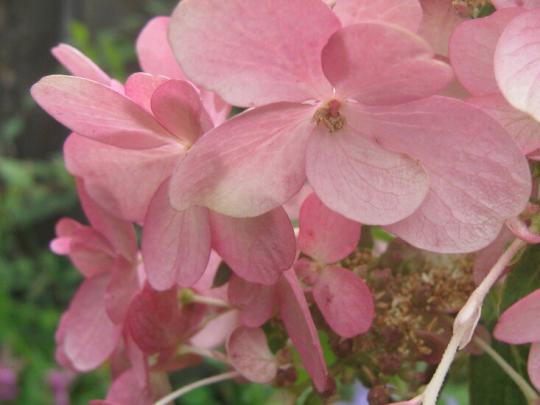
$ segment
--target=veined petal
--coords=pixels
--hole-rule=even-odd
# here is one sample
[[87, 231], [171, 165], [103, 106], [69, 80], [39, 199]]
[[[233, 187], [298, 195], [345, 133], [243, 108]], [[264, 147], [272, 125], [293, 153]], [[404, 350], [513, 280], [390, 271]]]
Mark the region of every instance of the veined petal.
[[338, 261], [349, 255], [355, 249], [360, 239], [361, 227], [359, 223], [348, 219], [326, 207], [315, 194], [311, 194], [304, 202], [300, 210], [298, 244], [299, 250], [322, 263], [333, 263]]
[[526, 206], [531, 190], [531, 179], [527, 162], [523, 155], [501, 126], [484, 112], [459, 100], [441, 97], [432, 98], [396, 107], [375, 109], [363, 116], [363, 124], [366, 130], [374, 134], [380, 144], [385, 148], [406, 154], [419, 161], [429, 175], [430, 189], [426, 198], [414, 214], [395, 224], [388, 226], [389, 230], [417, 247], [441, 253], [453, 253], [474, 251], [484, 247], [495, 239], [506, 219], [519, 215]]
[[312, 118], [316, 107], [290, 103], [277, 103], [251, 110], [237, 116], [206, 134], [192, 147], [177, 167], [171, 180], [170, 197], [172, 205], [180, 211], [194, 204], [205, 206], [223, 214], [238, 217], [248, 217], [257, 216], [281, 205], [290, 199], [305, 184], [305, 173], [304, 156], [307, 139], [313, 127]]
[[124, 87], [125, 91], [125, 95], [142, 107], [148, 112], [152, 114], [151, 103], [152, 96], [156, 89], [164, 83], [170, 80], [163, 76], [152, 75], [147, 73], [138, 72], [129, 76]]
[[499, 340], [513, 344], [520, 344], [534, 342], [540, 342], [540, 324], [538, 321], [538, 315], [540, 312], [540, 288], [515, 303], [502, 314], [493, 332], [495, 337]]
[[369, 132], [362, 129], [357, 130], [355, 120], [361, 121], [361, 110], [357, 116], [356, 107], [344, 108], [343, 114], [348, 119], [344, 128], [334, 133], [330, 133], [324, 128], [318, 128], [309, 141], [306, 159], [306, 171], [308, 179], [315, 192], [326, 206], [350, 219], [365, 224], [389, 224], [400, 220], [413, 213], [420, 205], [428, 192], [429, 184], [428, 178], [422, 166], [415, 160], [401, 153], [395, 153], [382, 147], [369, 137]]
[[419, 24], [422, 19], [422, 8], [420, 4], [417, 0], [373, 0], [369, 1], [349, 0], [338, 0], [333, 10], [342, 22], [343, 26], [347, 26], [369, 21], [377, 21], [395, 24], [414, 32], [418, 29]]
[[332, 36], [323, 51], [322, 58], [324, 72], [340, 97], [352, 98], [364, 104], [373, 105], [397, 104], [433, 95], [447, 86], [452, 78], [451, 68], [446, 64], [434, 58], [433, 51], [427, 42], [413, 33], [396, 26], [376, 22], [372, 23], [361, 23], [341, 29]]
[[502, 92], [511, 105], [520, 110], [531, 115], [538, 121], [540, 120], [540, 9], [533, 9], [513, 19], [506, 28], [500, 38], [495, 51], [495, 74], [497, 82]]
[[211, 248], [211, 237], [208, 210], [200, 207], [192, 207], [183, 211], [177, 211], [170, 206], [168, 196], [168, 182], [166, 181], [160, 186], [149, 207], [145, 221], [142, 239], [142, 251], [145, 268], [149, 283], [157, 290], [166, 290], [178, 284], [183, 287], [189, 287], [196, 283], [203, 275], [209, 260]]
[[437, 55], [448, 56], [448, 49], [451, 35], [459, 24], [465, 20], [458, 14], [454, 8], [452, 0], [421, 0], [423, 12], [423, 18], [418, 33], [430, 44]]
[[118, 257], [111, 271], [110, 280], [105, 292], [104, 300], [108, 316], [115, 324], [122, 324], [127, 314], [132, 298], [139, 292], [140, 288], [137, 271], [133, 263], [130, 263]]
[[112, 79], [98, 66], [91, 60], [77, 49], [67, 44], [60, 44], [53, 48], [51, 52], [54, 56], [72, 75], [98, 82], [106, 86], [110, 86]]
[[229, 217], [215, 213], [210, 213], [212, 234], [212, 246], [235, 273], [246, 280], [251, 282], [269, 285], [276, 283], [283, 272], [289, 269], [295, 260], [296, 250], [295, 236], [292, 225], [285, 211], [280, 207], [257, 217], [247, 218], [237, 218]]
[[75, 132], [101, 142], [131, 149], [147, 148], [163, 145], [171, 135], [149, 114], [141, 107], [129, 99], [107, 86], [90, 80], [77, 77], [58, 75], [46, 76], [33, 86], [31, 90], [32, 95], [38, 104], [58, 121]]
[[472, 94], [476, 96], [485, 95], [499, 92], [499, 88], [495, 79], [494, 66], [494, 59], [496, 44], [505, 27], [512, 19], [524, 10], [513, 8], [498, 11], [489, 16], [482, 18], [467, 20], [457, 27], [452, 36], [449, 49], [450, 59], [456, 75], [461, 84]]
[[466, 101], [479, 107], [493, 117], [502, 125], [524, 154], [534, 153], [540, 147], [540, 122], [536, 120], [529, 114], [523, 112], [511, 106], [502, 95], [497, 94], [478, 97], [474, 97]]
[[317, 99], [331, 93], [331, 88], [321, 69], [320, 54], [330, 35], [340, 27], [338, 19], [326, 5], [319, 0], [259, 0], [255, 2], [247, 2], [243, 0], [188, 0], [180, 3], [172, 16], [169, 35], [172, 48], [183, 70], [191, 80], [205, 88], [216, 92], [230, 104], [247, 107], [282, 101], [300, 102], [309, 99]]
[[253, 328], [262, 326], [272, 315], [278, 303], [277, 289], [275, 285], [269, 286], [260, 284], [250, 283], [237, 276], [233, 275], [229, 282], [227, 291], [229, 302], [240, 310], [240, 322], [244, 325]]

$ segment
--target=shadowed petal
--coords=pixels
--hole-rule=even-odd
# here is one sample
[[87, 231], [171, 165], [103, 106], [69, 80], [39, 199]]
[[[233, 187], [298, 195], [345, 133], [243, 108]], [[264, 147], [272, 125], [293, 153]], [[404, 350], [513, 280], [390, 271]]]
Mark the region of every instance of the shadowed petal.
[[253, 328], [262, 326], [272, 315], [278, 303], [276, 286], [268, 286], [260, 284], [250, 283], [237, 276], [233, 275], [229, 281], [227, 293], [231, 304], [239, 308], [240, 312], [240, 320], [243, 325]]
[[513, 344], [520, 344], [540, 341], [540, 324], [538, 321], [538, 315], [540, 312], [540, 288], [515, 303], [501, 315], [493, 333], [498, 340]]
[[90, 59], [75, 48], [66, 44], [60, 44], [53, 48], [51, 52], [58, 61], [73, 75], [95, 81], [107, 86], [111, 84], [112, 79]]
[[448, 56], [448, 49], [451, 35], [459, 24], [464, 20], [456, 11], [451, 0], [421, 0], [423, 12], [423, 18], [419, 30], [419, 35], [428, 41], [437, 55]]

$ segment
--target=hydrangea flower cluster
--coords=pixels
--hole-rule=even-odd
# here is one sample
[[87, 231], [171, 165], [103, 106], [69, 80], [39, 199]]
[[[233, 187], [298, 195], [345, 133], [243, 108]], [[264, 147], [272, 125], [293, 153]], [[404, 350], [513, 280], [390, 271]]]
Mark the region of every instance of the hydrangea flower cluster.
[[[164, 404], [185, 391], [171, 392], [166, 373], [190, 366], [207, 357], [226, 363], [234, 370], [208, 379], [208, 383], [239, 377], [259, 383], [295, 380], [297, 364], [292, 354], [295, 350], [320, 395], [333, 396], [336, 377], [324, 357], [319, 335], [324, 328], [338, 348], [367, 333], [383, 324], [380, 309], [394, 305], [391, 296], [374, 293], [386, 271], [364, 270], [391, 250], [383, 240], [370, 241], [369, 260], [361, 266], [350, 264], [374, 232], [393, 235], [420, 251], [464, 254], [478, 251], [475, 266], [476, 290], [470, 276], [456, 288], [471, 287], [471, 298], [459, 301], [454, 328], [442, 327], [448, 347], [431, 360], [442, 362], [424, 392], [410, 403], [434, 404], [455, 352], [469, 343], [479, 318], [484, 297], [522, 246], [540, 241], [530, 226], [539, 210], [528, 201], [537, 198], [527, 160], [540, 160], [540, 3], [534, 0], [493, 1], [498, 10], [488, 17], [476, 18], [478, 3], [446, 0], [182, 0], [171, 17], [156, 17], [143, 28], [135, 44], [142, 71], [131, 75], [124, 84], [113, 79], [77, 50], [64, 43], [53, 49], [53, 54], [72, 75], [48, 75], [33, 86], [32, 95], [42, 108], [72, 131], [63, 148], [67, 170], [76, 178], [78, 192], [89, 226], [67, 218], [59, 221], [50, 249], [69, 258], [85, 278], [57, 328], [57, 360], [66, 367], [83, 373], [110, 362], [113, 382], [104, 404]], [[532, 382], [540, 390], [540, 334], [535, 319], [540, 301], [537, 291], [504, 314], [494, 337], [514, 343], [534, 342], [528, 367]], [[434, 279], [410, 282], [411, 295], [444, 294]], [[287, 333], [277, 348], [269, 346], [268, 337], [274, 329]], [[428, 352], [435, 331], [414, 336]], [[225, 283], [216, 282], [225, 267], [232, 270]]]

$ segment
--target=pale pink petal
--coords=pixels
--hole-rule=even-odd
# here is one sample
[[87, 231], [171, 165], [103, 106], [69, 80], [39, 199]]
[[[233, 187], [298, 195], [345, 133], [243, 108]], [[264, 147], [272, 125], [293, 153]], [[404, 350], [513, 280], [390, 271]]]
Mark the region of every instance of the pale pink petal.
[[104, 72], [96, 64], [74, 47], [66, 44], [60, 44], [51, 50], [51, 51], [55, 58], [73, 75], [95, 81], [107, 86], [111, 85], [111, 78]]
[[389, 224], [400, 220], [413, 213], [423, 201], [429, 189], [429, 180], [422, 166], [416, 161], [403, 154], [392, 152], [383, 148], [365, 134], [369, 134], [363, 127], [361, 111], [357, 116], [356, 107], [351, 105], [343, 114], [348, 120], [343, 129], [331, 134], [324, 128], [318, 128], [309, 141], [306, 159], [306, 172], [310, 183], [318, 197], [332, 210], [363, 224]]
[[535, 120], [528, 114], [520, 111], [510, 105], [502, 95], [498, 94], [484, 96], [472, 98], [466, 101], [477, 106], [484, 110], [494, 118], [505, 128], [524, 154], [528, 154], [534, 152], [540, 148], [540, 122]]
[[157, 120], [172, 134], [189, 144], [193, 144], [199, 137], [203, 133], [209, 130], [213, 127], [213, 123], [202, 105], [198, 94], [191, 84], [185, 81], [171, 80], [161, 85], [152, 95], [151, 104], [152, 111]]
[[141, 248], [146, 272], [149, 282], [155, 289], [165, 290], [178, 284], [183, 287], [189, 287], [196, 283], [202, 276], [208, 263], [211, 249], [211, 236], [208, 210], [200, 207], [192, 207], [183, 211], [176, 211], [170, 206], [168, 196], [168, 182], [163, 182], [150, 204], [144, 225]]
[[336, 14], [340, 19], [343, 25], [346, 26], [368, 21], [379, 21], [398, 25], [413, 32], [417, 30], [422, 18], [422, 9], [420, 3], [416, 0], [373, 0], [369, 1], [349, 0], [338, 0], [333, 9]]
[[326, 207], [315, 194], [311, 194], [304, 202], [301, 209], [299, 223], [300, 232], [298, 236], [298, 249], [322, 263], [333, 263], [342, 259], [351, 253], [355, 249], [360, 239], [361, 225], [344, 217]]
[[193, 336], [190, 340], [191, 345], [204, 349], [214, 349], [224, 344], [226, 340], [233, 330], [236, 329], [239, 324], [238, 319], [238, 310], [230, 310], [221, 314], [220, 314], [206, 323], [203, 329]]
[[71, 134], [64, 144], [64, 157], [67, 170], [73, 175], [84, 179], [86, 191], [97, 203], [110, 213], [129, 221], [142, 223], [151, 199], [162, 182], [171, 175], [176, 163], [180, 159], [184, 152], [180, 144], [170, 144], [155, 148], [143, 150], [128, 150], [94, 141], [76, 134]]
[[331, 34], [339, 28], [339, 21], [329, 8], [319, 0], [262, 0], [247, 3], [241, 0], [228, 1], [216, 0], [182, 1], [174, 12], [171, 20], [169, 36], [173, 50], [183, 70], [191, 80], [209, 90], [215, 91], [230, 104], [247, 107], [282, 101], [301, 101], [323, 97], [331, 93], [331, 88], [322, 71], [320, 57], [321, 51]]
[[167, 77], [138, 72], [129, 76], [125, 84], [125, 95], [149, 112], [152, 113], [151, 106], [151, 99], [154, 92], [159, 86], [168, 81]]
[[364, 115], [362, 121], [366, 131], [373, 133], [382, 146], [406, 154], [419, 161], [428, 173], [430, 180], [430, 191], [420, 207], [408, 218], [387, 228], [416, 247], [438, 252], [451, 253], [474, 251], [484, 247], [495, 239], [506, 219], [516, 216], [526, 207], [531, 189], [531, 181], [527, 161], [505, 131], [490, 117], [479, 109], [458, 100], [441, 97], [432, 98], [392, 108], [371, 109], [371, 114]]
[[531, 345], [528, 358], [528, 374], [531, 381], [536, 389], [540, 391], [540, 342], [536, 342]]
[[78, 195], [84, 212], [92, 227], [103, 235], [111, 245], [115, 252], [121, 255], [130, 262], [136, 260], [137, 246], [135, 231], [131, 223], [121, 220], [116, 217], [111, 215], [99, 206], [88, 194], [85, 188], [83, 179], [78, 178], [76, 182]]
[[540, 119], [540, 8], [522, 14], [511, 21], [500, 38], [495, 53], [495, 75], [499, 86], [509, 103], [516, 108], [533, 116], [538, 122]]
[[467, 20], [457, 27], [451, 39], [449, 50], [450, 58], [455, 74], [463, 86], [472, 94], [477, 96], [500, 92], [495, 78], [494, 67], [493, 67], [496, 44], [505, 27], [517, 15], [523, 10], [512, 8], [498, 11], [489, 16], [482, 18]]
[[78, 289], [70, 305], [65, 322], [65, 333], [63, 339], [65, 354], [75, 368], [80, 371], [86, 371], [93, 370], [104, 362], [113, 352], [119, 340], [121, 332], [121, 327], [114, 324], [109, 318], [106, 312], [104, 298], [107, 285], [110, 277], [106, 274], [101, 276], [87, 279]]
[[392, 25], [376, 23], [360, 23], [340, 30], [333, 35], [324, 49], [322, 58], [324, 71], [340, 97], [350, 97], [364, 104], [373, 105], [396, 104], [433, 95], [447, 86], [452, 77], [452, 70], [447, 64], [435, 59], [432, 50], [427, 42], [413, 33]]
[[283, 207], [287, 213], [291, 221], [296, 221], [299, 219], [301, 206], [305, 200], [313, 191], [310, 185], [306, 183], [300, 190], [297, 194], [296, 194], [288, 201], [283, 205]]
[[207, 292], [212, 289], [213, 283], [219, 267], [222, 262], [222, 258], [212, 249], [207, 266], [202, 276], [192, 287], [194, 290], [202, 292]]
[[253, 382], [263, 384], [271, 382], [276, 377], [278, 369], [278, 364], [277, 360], [270, 350], [263, 330], [259, 328], [255, 329], [240, 326], [230, 335], [227, 341], [227, 354], [231, 365], [247, 379]]
[[311, 106], [288, 103], [278, 103], [248, 111], [231, 119], [203, 136], [189, 151], [186, 157], [177, 167], [171, 181], [170, 197], [172, 205], [178, 209], [184, 209], [193, 204], [201, 205], [226, 215], [241, 217], [258, 216], [288, 201], [305, 184], [305, 173], [304, 156], [307, 139], [313, 126], [312, 119], [315, 109]]
[[216, 93], [202, 89], [199, 89], [202, 103], [211, 118], [214, 125], [215, 126], [221, 125], [228, 117], [232, 109], [232, 107], [220, 98]]
[[448, 48], [451, 36], [456, 27], [464, 20], [456, 11], [453, 5], [453, 0], [421, 0], [423, 12], [423, 18], [418, 32], [420, 36], [427, 40], [437, 55], [448, 56]]
[[240, 321], [243, 325], [254, 328], [262, 326], [271, 317], [278, 303], [276, 286], [269, 286], [258, 284], [250, 283], [237, 276], [233, 275], [230, 280], [228, 286], [228, 297], [231, 304], [237, 307], [240, 311]]
[[296, 252], [296, 247], [294, 231], [290, 221], [283, 208], [278, 208], [257, 217], [249, 218], [237, 218], [229, 217], [215, 213], [211, 213], [212, 245], [217, 252], [236, 274], [248, 281], [263, 284], [273, 284], [277, 282], [282, 272], [290, 268], [295, 260]]
[[104, 298], [107, 314], [114, 323], [121, 324], [125, 318], [132, 299], [140, 289], [138, 276], [133, 264], [120, 258], [116, 260], [114, 267], [111, 270], [110, 280], [106, 290]]
[[136, 43], [136, 49], [139, 63], [144, 71], [156, 75], [165, 76], [172, 79], [183, 80], [187, 80], [174, 56], [170, 47], [167, 36], [170, 17], [159, 16], [152, 19], [148, 22], [138, 36]]
[[294, 270], [291, 269], [284, 273], [284, 277], [280, 284], [280, 315], [291, 340], [299, 353], [305, 368], [312, 378], [316, 388], [319, 392], [323, 392], [327, 387], [328, 371], [324, 359], [322, 350], [316, 329], [303, 292], [295, 275]]
[[501, 230], [496, 239], [484, 248], [476, 252], [474, 258], [473, 277], [476, 284], [480, 284], [485, 277], [497, 261], [509, 244], [514, 238], [514, 236], [510, 230], [505, 225]]
[[540, 322], [538, 322], [538, 315], [540, 312], [540, 288], [515, 303], [502, 314], [493, 332], [496, 339], [513, 344], [520, 344], [540, 341]]
[[540, 7], [540, 0], [492, 0], [492, 4], [498, 9], [503, 8], [518, 7], [533, 8]]
[[131, 100], [108, 87], [93, 81], [77, 77], [58, 75], [46, 76], [33, 86], [31, 90], [32, 95], [40, 106], [58, 121], [75, 132], [102, 142], [131, 149], [147, 148], [162, 145], [170, 139], [170, 134], [156, 122], [154, 118], [141, 107]]
[[362, 279], [349, 270], [338, 267], [328, 267], [322, 271], [313, 289], [313, 296], [326, 321], [337, 334], [345, 338], [350, 338], [366, 332], [370, 328], [375, 314], [374, 309], [374, 300], [368, 287]]
[[536, 244], [540, 243], [540, 235], [530, 230], [528, 225], [518, 217], [509, 219], [505, 222], [510, 231], [517, 237], [521, 239], [529, 244]]
[[120, 405], [124, 404], [137, 405], [152, 405], [154, 402], [148, 386], [142, 384], [138, 381], [137, 376], [133, 369], [128, 369], [117, 378], [114, 381], [108, 392], [105, 402]]

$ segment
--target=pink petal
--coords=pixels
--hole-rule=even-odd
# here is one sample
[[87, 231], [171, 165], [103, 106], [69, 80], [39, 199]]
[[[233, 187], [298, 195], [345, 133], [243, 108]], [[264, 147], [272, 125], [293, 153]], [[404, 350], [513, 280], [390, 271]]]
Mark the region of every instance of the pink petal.
[[140, 405], [151, 405], [154, 403], [153, 398], [148, 387], [139, 382], [133, 369], [129, 369], [115, 379], [107, 395], [106, 403], [116, 404], [121, 405], [121, 404]]
[[240, 309], [240, 322], [244, 325], [253, 328], [262, 326], [272, 315], [278, 303], [277, 298], [276, 290], [275, 286], [269, 286], [258, 284], [250, 283], [237, 276], [233, 275], [228, 284], [228, 297], [231, 304]]
[[371, 326], [375, 314], [373, 298], [368, 287], [362, 279], [350, 271], [339, 267], [328, 267], [321, 272], [318, 280], [313, 289], [313, 296], [326, 321], [335, 332], [344, 338], [350, 338], [366, 332]]
[[137, 245], [135, 232], [131, 223], [121, 220], [116, 217], [111, 215], [100, 207], [87, 193], [82, 179], [77, 179], [77, 190], [81, 204], [85, 214], [93, 228], [101, 233], [111, 245], [115, 251], [126, 259], [131, 261], [135, 261], [137, 252]]
[[204, 349], [214, 349], [224, 344], [231, 333], [238, 325], [238, 310], [230, 310], [219, 315], [207, 322], [203, 329], [193, 336], [190, 340], [191, 345]]
[[496, 44], [505, 27], [517, 15], [523, 11], [514, 7], [514, 9], [500, 10], [487, 17], [468, 20], [457, 27], [451, 39], [449, 51], [454, 71], [461, 84], [472, 94], [477, 96], [500, 92], [496, 82], [493, 65]]
[[104, 72], [96, 64], [74, 47], [66, 44], [60, 44], [53, 48], [51, 52], [58, 61], [72, 74], [79, 77], [84, 78], [98, 82], [106, 86], [110, 85], [112, 79]]
[[447, 86], [453, 76], [449, 65], [435, 59], [429, 44], [413, 33], [392, 25], [377, 23], [360, 23], [340, 30], [332, 36], [323, 51], [322, 59], [324, 72], [340, 97], [350, 97], [364, 104], [375, 105], [397, 104], [433, 95]]
[[340, 27], [339, 21], [328, 7], [319, 0], [261, 0], [248, 3], [238, 0], [226, 2], [219, 0], [198, 0], [180, 3], [172, 16], [169, 36], [173, 50], [182, 68], [191, 80], [209, 90], [213, 90], [231, 104], [246, 107], [282, 101], [301, 101], [331, 95], [331, 89], [321, 69], [320, 54], [330, 35]]
[[151, 199], [162, 182], [171, 175], [175, 165], [184, 152], [179, 144], [170, 144], [155, 148], [143, 150], [128, 150], [99, 142], [74, 134], [68, 137], [64, 145], [64, 157], [67, 170], [73, 175], [84, 179], [86, 192], [108, 212], [129, 221], [142, 223]]
[[125, 95], [147, 111], [147, 112], [152, 113], [151, 102], [152, 95], [159, 86], [168, 81], [167, 77], [138, 72], [129, 76], [125, 84]]
[[475, 97], [466, 101], [482, 109], [494, 118], [505, 128], [524, 154], [528, 154], [534, 152], [540, 148], [540, 123], [534, 119], [528, 114], [520, 111], [511, 106], [501, 94]]
[[540, 288], [515, 303], [502, 314], [495, 328], [493, 333], [496, 339], [513, 344], [520, 344], [540, 341], [540, 322], [538, 322], [538, 315], [540, 312]]
[[269, 383], [276, 377], [278, 369], [278, 363], [268, 346], [265, 334], [261, 328], [253, 329], [240, 326], [230, 335], [227, 344], [227, 352], [230, 364], [246, 378], [250, 381], [262, 384]]
[[205, 293], [212, 289], [213, 283], [218, 270], [221, 263], [223, 259], [212, 249], [209, 259], [208, 264], [202, 276], [192, 287], [194, 290], [199, 291]]
[[322, 263], [333, 263], [338, 261], [349, 255], [355, 249], [360, 239], [361, 225], [342, 216], [326, 207], [315, 194], [311, 194], [304, 202], [301, 209], [299, 222], [300, 232], [298, 238], [298, 247], [301, 251]]
[[[331, 135], [325, 128], [318, 128], [308, 143], [306, 162], [306, 171], [309, 181], [315, 192], [328, 208], [362, 224], [389, 224], [400, 220], [413, 213], [422, 202], [428, 192], [429, 184], [428, 178], [422, 166], [416, 161], [403, 154], [395, 153], [378, 145], [363, 128], [361, 111], [351, 105], [343, 114], [348, 119], [345, 128]], [[354, 120], [359, 120], [356, 125]]]
[[476, 252], [474, 258], [473, 277], [476, 284], [480, 284], [495, 264], [508, 245], [514, 238], [514, 236], [510, 230], [506, 226], [501, 229], [499, 234], [494, 241], [484, 248]]
[[159, 86], [153, 94], [151, 101], [151, 107], [155, 117], [169, 132], [189, 144], [195, 143], [202, 133], [210, 130], [213, 126], [211, 119], [206, 112], [202, 105], [198, 94], [191, 84], [185, 81], [171, 80]]
[[338, 0], [333, 10], [341, 20], [343, 26], [352, 25], [368, 21], [379, 21], [398, 25], [413, 32], [417, 30], [422, 18], [422, 9], [418, 0], [373, 0], [369, 1], [347, 0]]
[[173, 54], [168, 41], [168, 35], [169, 17], [160, 16], [152, 19], [148, 22], [138, 36], [136, 44], [136, 49], [139, 62], [143, 70], [154, 75], [159, 75], [178, 80], [187, 80]]
[[84, 281], [77, 291], [70, 305], [65, 322], [64, 349], [67, 357], [78, 371], [88, 371], [94, 369], [103, 363], [113, 352], [120, 338], [121, 328], [111, 322], [106, 312], [104, 298], [107, 285], [110, 277], [106, 274], [101, 276], [91, 278]]
[[101, 142], [132, 149], [148, 148], [163, 145], [171, 135], [156, 122], [153, 117], [132, 101], [110, 88], [94, 81], [70, 76], [54, 75], [45, 77], [33, 86], [31, 90], [32, 95], [41, 107], [57, 120], [73, 131]]
[[123, 322], [127, 314], [132, 298], [138, 293], [140, 288], [138, 276], [133, 264], [119, 258], [116, 262], [111, 274], [110, 281], [107, 287], [104, 298], [107, 314], [114, 323], [119, 324]]
[[249, 218], [235, 218], [213, 213], [211, 214], [212, 246], [237, 275], [251, 282], [270, 285], [277, 282], [282, 272], [290, 268], [295, 260], [296, 252], [295, 236], [292, 225], [283, 209], [279, 208], [257, 217]]
[[423, 19], [419, 29], [419, 35], [428, 41], [437, 55], [448, 56], [448, 48], [451, 35], [459, 24], [464, 20], [456, 11], [451, 0], [421, 0], [423, 11]]
[[164, 182], [160, 187], [149, 206], [142, 237], [142, 251], [146, 273], [150, 284], [156, 289], [165, 290], [178, 284], [183, 287], [189, 287], [196, 283], [202, 276], [208, 263], [211, 247], [211, 237], [208, 210], [200, 207], [193, 207], [183, 211], [176, 211], [170, 206], [168, 198], [168, 182]]
[[305, 367], [313, 380], [316, 388], [319, 392], [323, 392], [326, 388], [327, 384], [328, 374], [316, 328], [313, 322], [306, 299], [293, 270], [292, 269], [284, 273], [284, 277], [280, 285], [280, 315], [291, 340], [298, 351]]
[[296, 221], [299, 219], [301, 206], [305, 200], [313, 191], [310, 185], [307, 182], [300, 190], [297, 194], [296, 194], [288, 201], [283, 205], [283, 207], [287, 213], [287, 214], [292, 221]]
[[193, 204], [201, 205], [226, 215], [241, 217], [258, 216], [288, 201], [305, 184], [304, 161], [305, 146], [313, 124], [311, 120], [315, 111], [313, 106], [288, 103], [279, 103], [251, 110], [239, 115], [206, 134], [190, 150], [186, 157], [177, 167], [171, 181], [170, 197], [172, 205], [179, 210], [184, 209]]
[[422, 164], [430, 177], [430, 191], [420, 207], [414, 214], [387, 228], [416, 247], [438, 252], [447, 253], [474, 251], [486, 246], [497, 236], [505, 220], [518, 215], [526, 206], [531, 190], [530, 174], [526, 160], [506, 132], [491, 118], [481, 111], [461, 101], [442, 97], [434, 97], [429, 99], [391, 108], [382, 108], [364, 116], [362, 121], [366, 131], [374, 133], [382, 146], [408, 155]]
[[528, 363], [528, 374], [531, 381], [536, 389], [539, 390], [540, 388], [540, 341], [532, 344], [529, 352]]
[[511, 21], [502, 34], [496, 48], [495, 57], [495, 73], [497, 82], [502, 92], [511, 105], [520, 110], [529, 114], [538, 121], [540, 121], [540, 60], [539, 56], [540, 52], [540, 8], [522, 14]]
[[502, 8], [516, 7], [520, 7], [531, 8], [540, 7], [540, 0], [492, 0], [492, 4], [499, 9]]

